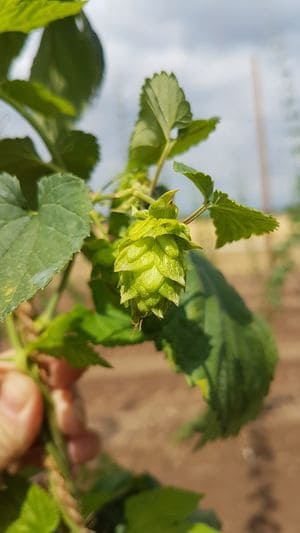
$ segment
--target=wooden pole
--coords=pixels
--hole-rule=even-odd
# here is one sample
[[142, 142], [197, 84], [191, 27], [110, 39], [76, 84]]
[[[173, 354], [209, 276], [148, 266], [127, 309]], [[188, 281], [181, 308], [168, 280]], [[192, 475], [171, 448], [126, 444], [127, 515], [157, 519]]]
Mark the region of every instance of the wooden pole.
[[[271, 187], [269, 169], [266, 135], [264, 123], [263, 104], [261, 77], [257, 59], [253, 57], [251, 62], [252, 70], [254, 104], [256, 124], [257, 147], [260, 172], [261, 198], [262, 210], [265, 212], [270, 212], [271, 208]], [[273, 265], [272, 237], [271, 234], [266, 234], [265, 239], [265, 248], [268, 272], [270, 271]]]

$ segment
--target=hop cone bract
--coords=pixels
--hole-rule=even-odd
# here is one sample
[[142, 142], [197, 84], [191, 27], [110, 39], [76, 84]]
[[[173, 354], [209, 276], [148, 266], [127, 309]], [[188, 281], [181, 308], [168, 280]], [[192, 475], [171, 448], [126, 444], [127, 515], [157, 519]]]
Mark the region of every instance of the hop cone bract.
[[119, 284], [121, 296], [121, 303], [130, 308], [133, 320], [138, 323], [143, 317], [153, 314], [162, 319], [170, 303], [179, 304], [180, 294], [185, 285], [186, 270], [184, 258], [184, 251], [197, 247], [192, 243], [188, 227], [183, 223], [177, 220], [178, 210], [173, 201], [174, 191], [168, 191], [149, 207], [149, 211], [143, 211], [139, 214], [140, 218], [128, 229], [126, 235], [118, 242], [114, 270], [119, 273]]

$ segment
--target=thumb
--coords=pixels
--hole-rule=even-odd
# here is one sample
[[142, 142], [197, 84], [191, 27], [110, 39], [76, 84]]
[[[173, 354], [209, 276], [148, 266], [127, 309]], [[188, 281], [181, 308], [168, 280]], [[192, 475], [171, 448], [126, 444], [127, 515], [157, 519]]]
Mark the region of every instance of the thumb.
[[13, 371], [6, 373], [0, 383], [0, 470], [6, 468], [12, 460], [23, 455], [31, 445], [35, 439], [39, 431], [42, 420], [43, 408], [42, 399], [38, 387], [31, 378], [23, 374]]

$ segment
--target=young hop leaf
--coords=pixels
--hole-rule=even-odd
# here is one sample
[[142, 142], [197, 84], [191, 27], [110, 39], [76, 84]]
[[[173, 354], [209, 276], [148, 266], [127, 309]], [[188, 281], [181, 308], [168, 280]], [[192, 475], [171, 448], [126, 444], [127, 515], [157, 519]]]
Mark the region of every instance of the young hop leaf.
[[62, 2], [58, 0], [0, 0], [0, 33], [5, 32], [22, 32], [27, 33], [36, 28], [47, 25], [49, 22], [79, 13], [85, 3], [83, 0], [69, 0]]
[[240, 204], [229, 198], [227, 194], [214, 189], [214, 182], [210, 176], [196, 170], [181, 163], [175, 162], [173, 166], [174, 170], [182, 174], [192, 181], [204, 197], [204, 208], [208, 210], [215, 226], [217, 237], [216, 247], [219, 248], [225, 244], [242, 239], [247, 239], [252, 235], [261, 235], [278, 229], [278, 222], [273, 216], [265, 214], [255, 209]]
[[219, 248], [228, 243], [242, 239], [247, 239], [254, 235], [260, 235], [274, 231], [278, 228], [278, 222], [273, 216], [264, 214], [260, 211], [239, 204], [228, 197], [228, 195], [219, 191], [215, 191], [214, 197], [210, 209], [210, 214], [216, 229], [217, 239], [216, 247]]
[[90, 234], [90, 219], [89, 214], [91, 207], [86, 186], [81, 179], [67, 174], [56, 174], [41, 178], [38, 184], [38, 211], [30, 211], [20, 188], [19, 180], [3, 172], [0, 177], [0, 321], [23, 301], [32, 297], [37, 290], [45, 287], [56, 273], [63, 269], [67, 262], [72, 258], [73, 254], [80, 250], [84, 239]]
[[150, 206], [148, 210], [140, 213], [141, 220], [136, 221], [128, 230], [124, 237], [118, 242], [114, 270], [119, 273], [119, 283], [121, 295], [121, 303], [130, 308], [134, 322], [138, 323], [146, 316], [153, 314], [160, 318], [163, 318], [170, 303], [179, 304], [180, 293], [185, 286], [185, 269], [184, 252], [197, 247], [191, 240], [189, 230], [186, 225], [177, 220], [178, 209], [173, 202], [173, 198], [176, 191], [168, 191]]
[[[162, 72], [146, 80], [140, 98], [140, 112], [131, 139], [129, 153], [129, 169], [141, 168], [157, 163], [164, 153], [166, 158], [174, 156], [187, 150], [192, 146], [206, 139], [215, 128], [218, 122], [217, 118], [205, 120], [193, 120], [190, 106], [174, 74], [169, 74]], [[173, 135], [173, 129], [177, 129], [177, 135]]]

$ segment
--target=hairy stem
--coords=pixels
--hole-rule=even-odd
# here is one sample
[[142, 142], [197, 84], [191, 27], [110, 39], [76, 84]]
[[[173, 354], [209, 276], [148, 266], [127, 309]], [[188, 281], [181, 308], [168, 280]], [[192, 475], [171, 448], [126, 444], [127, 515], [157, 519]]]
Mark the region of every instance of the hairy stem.
[[25, 350], [24, 350], [19, 337], [12, 314], [11, 314], [6, 317], [5, 323], [8, 336], [11, 344], [15, 350], [15, 356], [14, 360], [16, 365], [16, 368], [21, 371], [27, 371], [27, 359]]
[[150, 189], [150, 194], [151, 196], [154, 192], [156, 187], [164, 164], [169, 155], [172, 148], [175, 142], [176, 141], [168, 140], [162, 152], [158, 162], [157, 165], [152, 181]]
[[209, 209], [211, 204], [207, 203], [204, 203], [187, 217], [181, 221], [184, 222], [182, 223], [188, 224], [195, 220], [197, 218], [201, 215], [207, 210]]

